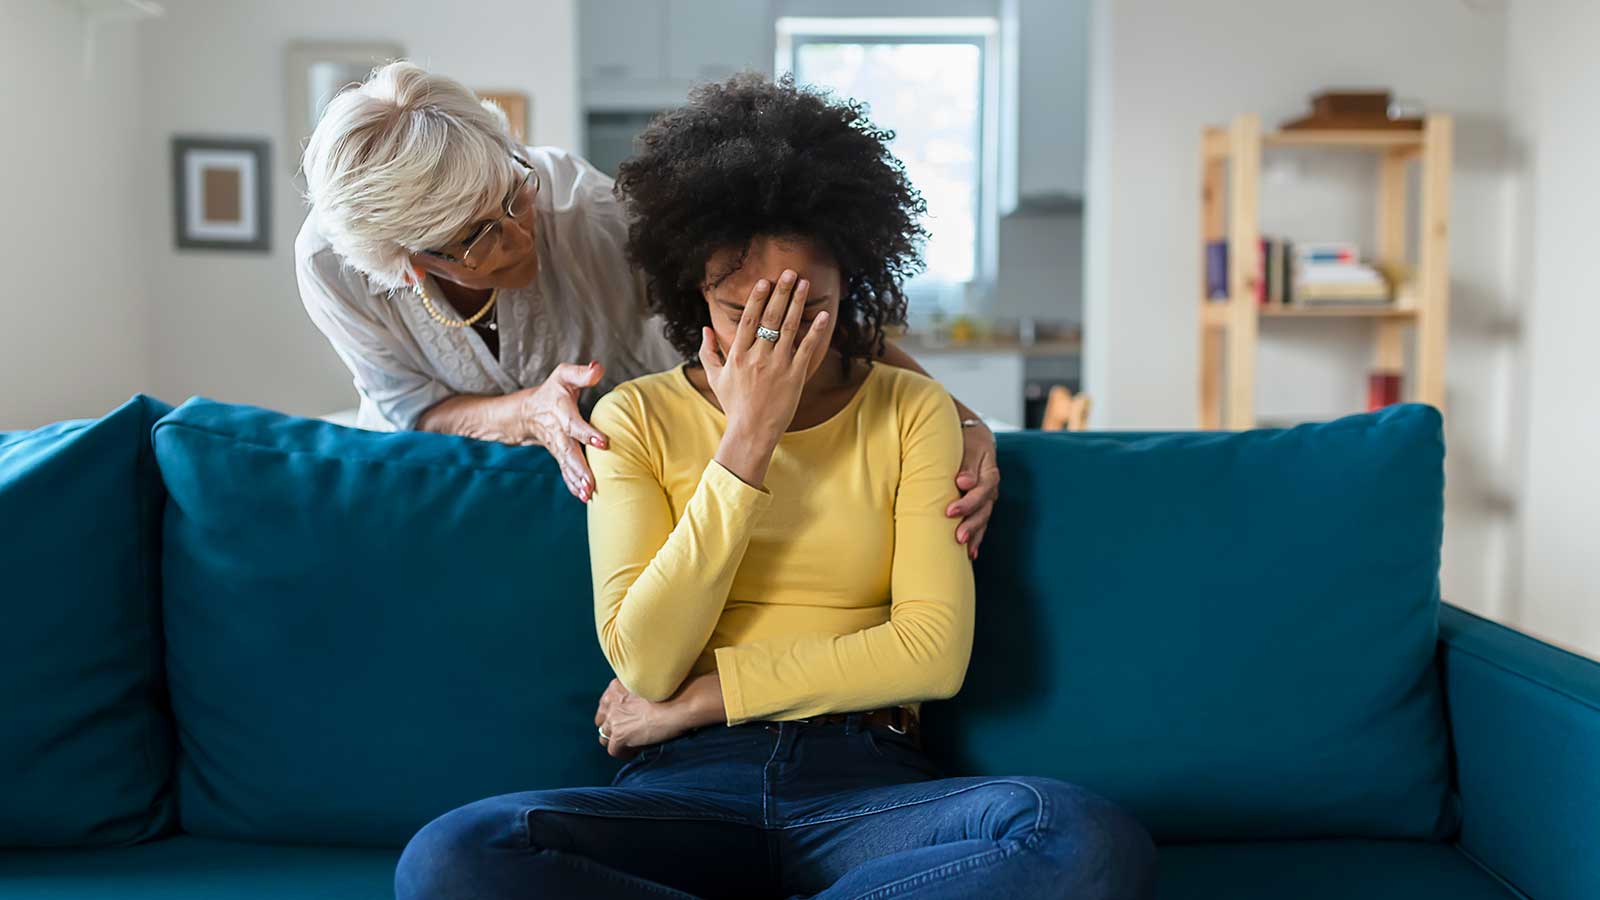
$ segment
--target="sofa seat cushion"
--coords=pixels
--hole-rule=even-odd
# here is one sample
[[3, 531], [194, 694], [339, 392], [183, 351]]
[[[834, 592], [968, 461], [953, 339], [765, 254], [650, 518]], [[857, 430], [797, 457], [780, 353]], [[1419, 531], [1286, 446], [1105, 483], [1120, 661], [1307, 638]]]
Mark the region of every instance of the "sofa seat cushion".
[[161, 832], [171, 821], [172, 724], [165, 710], [160, 624], [159, 549], [162, 491], [148, 442], [152, 423], [171, 408], [148, 397], [136, 397], [99, 420], [65, 422], [26, 432], [0, 433], [0, 678], [0, 847], [101, 846], [144, 840]]
[[399, 854], [397, 850], [261, 845], [179, 836], [143, 845], [107, 849], [0, 853], [0, 897], [10, 900], [270, 900], [393, 900], [393, 872]]
[[[261, 845], [182, 836], [140, 846], [95, 850], [0, 853], [0, 897], [13, 900], [391, 900], [398, 850]], [[1330, 841], [1161, 846], [1159, 900], [1440, 900], [1508, 900], [1516, 896], [1451, 845], [1394, 841]]]
[[1322, 840], [1310, 841], [1166, 845], [1159, 848], [1160, 900], [1287, 900], [1509, 900], [1519, 896], [1451, 844], [1401, 841]]

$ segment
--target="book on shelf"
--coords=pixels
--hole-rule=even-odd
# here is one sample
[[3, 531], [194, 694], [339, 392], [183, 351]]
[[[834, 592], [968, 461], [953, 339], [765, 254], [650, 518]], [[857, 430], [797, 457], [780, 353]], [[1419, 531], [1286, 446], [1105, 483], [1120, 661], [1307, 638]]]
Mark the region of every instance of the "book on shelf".
[[1228, 291], [1227, 278], [1227, 266], [1228, 254], [1227, 242], [1223, 240], [1215, 240], [1206, 242], [1205, 271], [1207, 298], [1213, 300], [1226, 299]]
[[1296, 304], [1303, 306], [1334, 305], [1352, 305], [1375, 306], [1387, 305], [1392, 302], [1386, 285], [1341, 284], [1323, 284], [1321, 285], [1302, 285], [1297, 289]]
[[1295, 245], [1288, 239], [1268, 238], [1263, 240], [1265, 302], [1272, 304], [1283, 304], [1291, 302], [1294, 285], [1293, 277]]
[[1343, 242], [1308, 242], [1296, 245], [1294, 253], [1297, 262], [1304, 265], [1346, 265], [1359, 263], [1359, 250], [1354, 244]]

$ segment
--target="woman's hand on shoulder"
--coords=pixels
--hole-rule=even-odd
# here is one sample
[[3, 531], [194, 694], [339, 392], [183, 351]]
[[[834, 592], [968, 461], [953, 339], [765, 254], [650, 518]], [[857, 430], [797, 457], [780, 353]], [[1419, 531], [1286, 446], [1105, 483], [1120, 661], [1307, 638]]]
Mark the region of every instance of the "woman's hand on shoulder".
[[591, 362], [587, 366], [565, 363], [558, 365], [542, 385], [517, 392], [517, 413], [520, 443], [544, 446], [559, 464], [565, 484], [572, 495], [585, 502], [592, 498], [595, 488], [595, 480], [583, 452], [584, 443], [603, 450], [608, 447], [607, 437], [584, 420], [578, 406], [579, 392], [600, 383], [605, 368], [598, 362]]
[[956, 528], [956, 540], [966, 547], [969, 559], [976, 560], [999, 494], [1000, 474], [997, 461], [996, 442], [993, 432], [979, 420], [972, 420], [974, 424], [962, 428], [963, 456], [955, 484], [962, 495], [946, 509], [946, 517], [962, 519]]
[[719, 677], [713, 673], [692, 678], [669, 701], [653, 702], [638, 697], [617, 679], [612, 680], [600, 698], [595, 717], [600, 745], [612, 756], [621, 759], [631, 758], [644, 747], [670, 740], [696, 728], [725, 721]]

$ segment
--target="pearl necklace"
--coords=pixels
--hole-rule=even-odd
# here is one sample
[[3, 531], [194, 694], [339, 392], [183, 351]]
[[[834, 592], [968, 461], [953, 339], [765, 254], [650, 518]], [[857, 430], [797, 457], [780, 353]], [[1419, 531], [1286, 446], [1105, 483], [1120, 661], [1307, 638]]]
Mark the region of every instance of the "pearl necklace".
[[[462, 328], [475, 325], [486, 316], [495, 305], [498, 297], [499, 289], [493, 289], [485, 305], [476, 313], [469, 318], [461, 319], [450, 318], [441, 313], [430, 298], [425, 287], [424, 281], [418, 280], [414, 287], [430, 317], [440, 324], [448, 328]], [[497, 330], [495, 323], [490, 323], [491, 330]]]

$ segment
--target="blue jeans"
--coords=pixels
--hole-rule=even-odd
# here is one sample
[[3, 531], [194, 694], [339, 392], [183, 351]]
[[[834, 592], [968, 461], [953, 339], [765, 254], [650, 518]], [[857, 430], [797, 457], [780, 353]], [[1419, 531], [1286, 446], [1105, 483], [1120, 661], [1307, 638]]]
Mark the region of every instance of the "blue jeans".
[[561, 898], [700, 900], [811, 897], [833, 900], [880, 898], [1051, 898], [1136, 900], [1153, 896], [1155, 849], [1143, 828], [1114, 805], [1073, 785], [1037, 776], [942, 778], [921, 750], [891, 731], [865, 727], [854, 717], [842, 725], [762, 724], [702, 729], [645, 750], [621, 768], [611, 787], [531, 791], [486, 799], [447, 813], [423, 828], [409, 843], [396, 870], [396, 900], [511, 900]]

